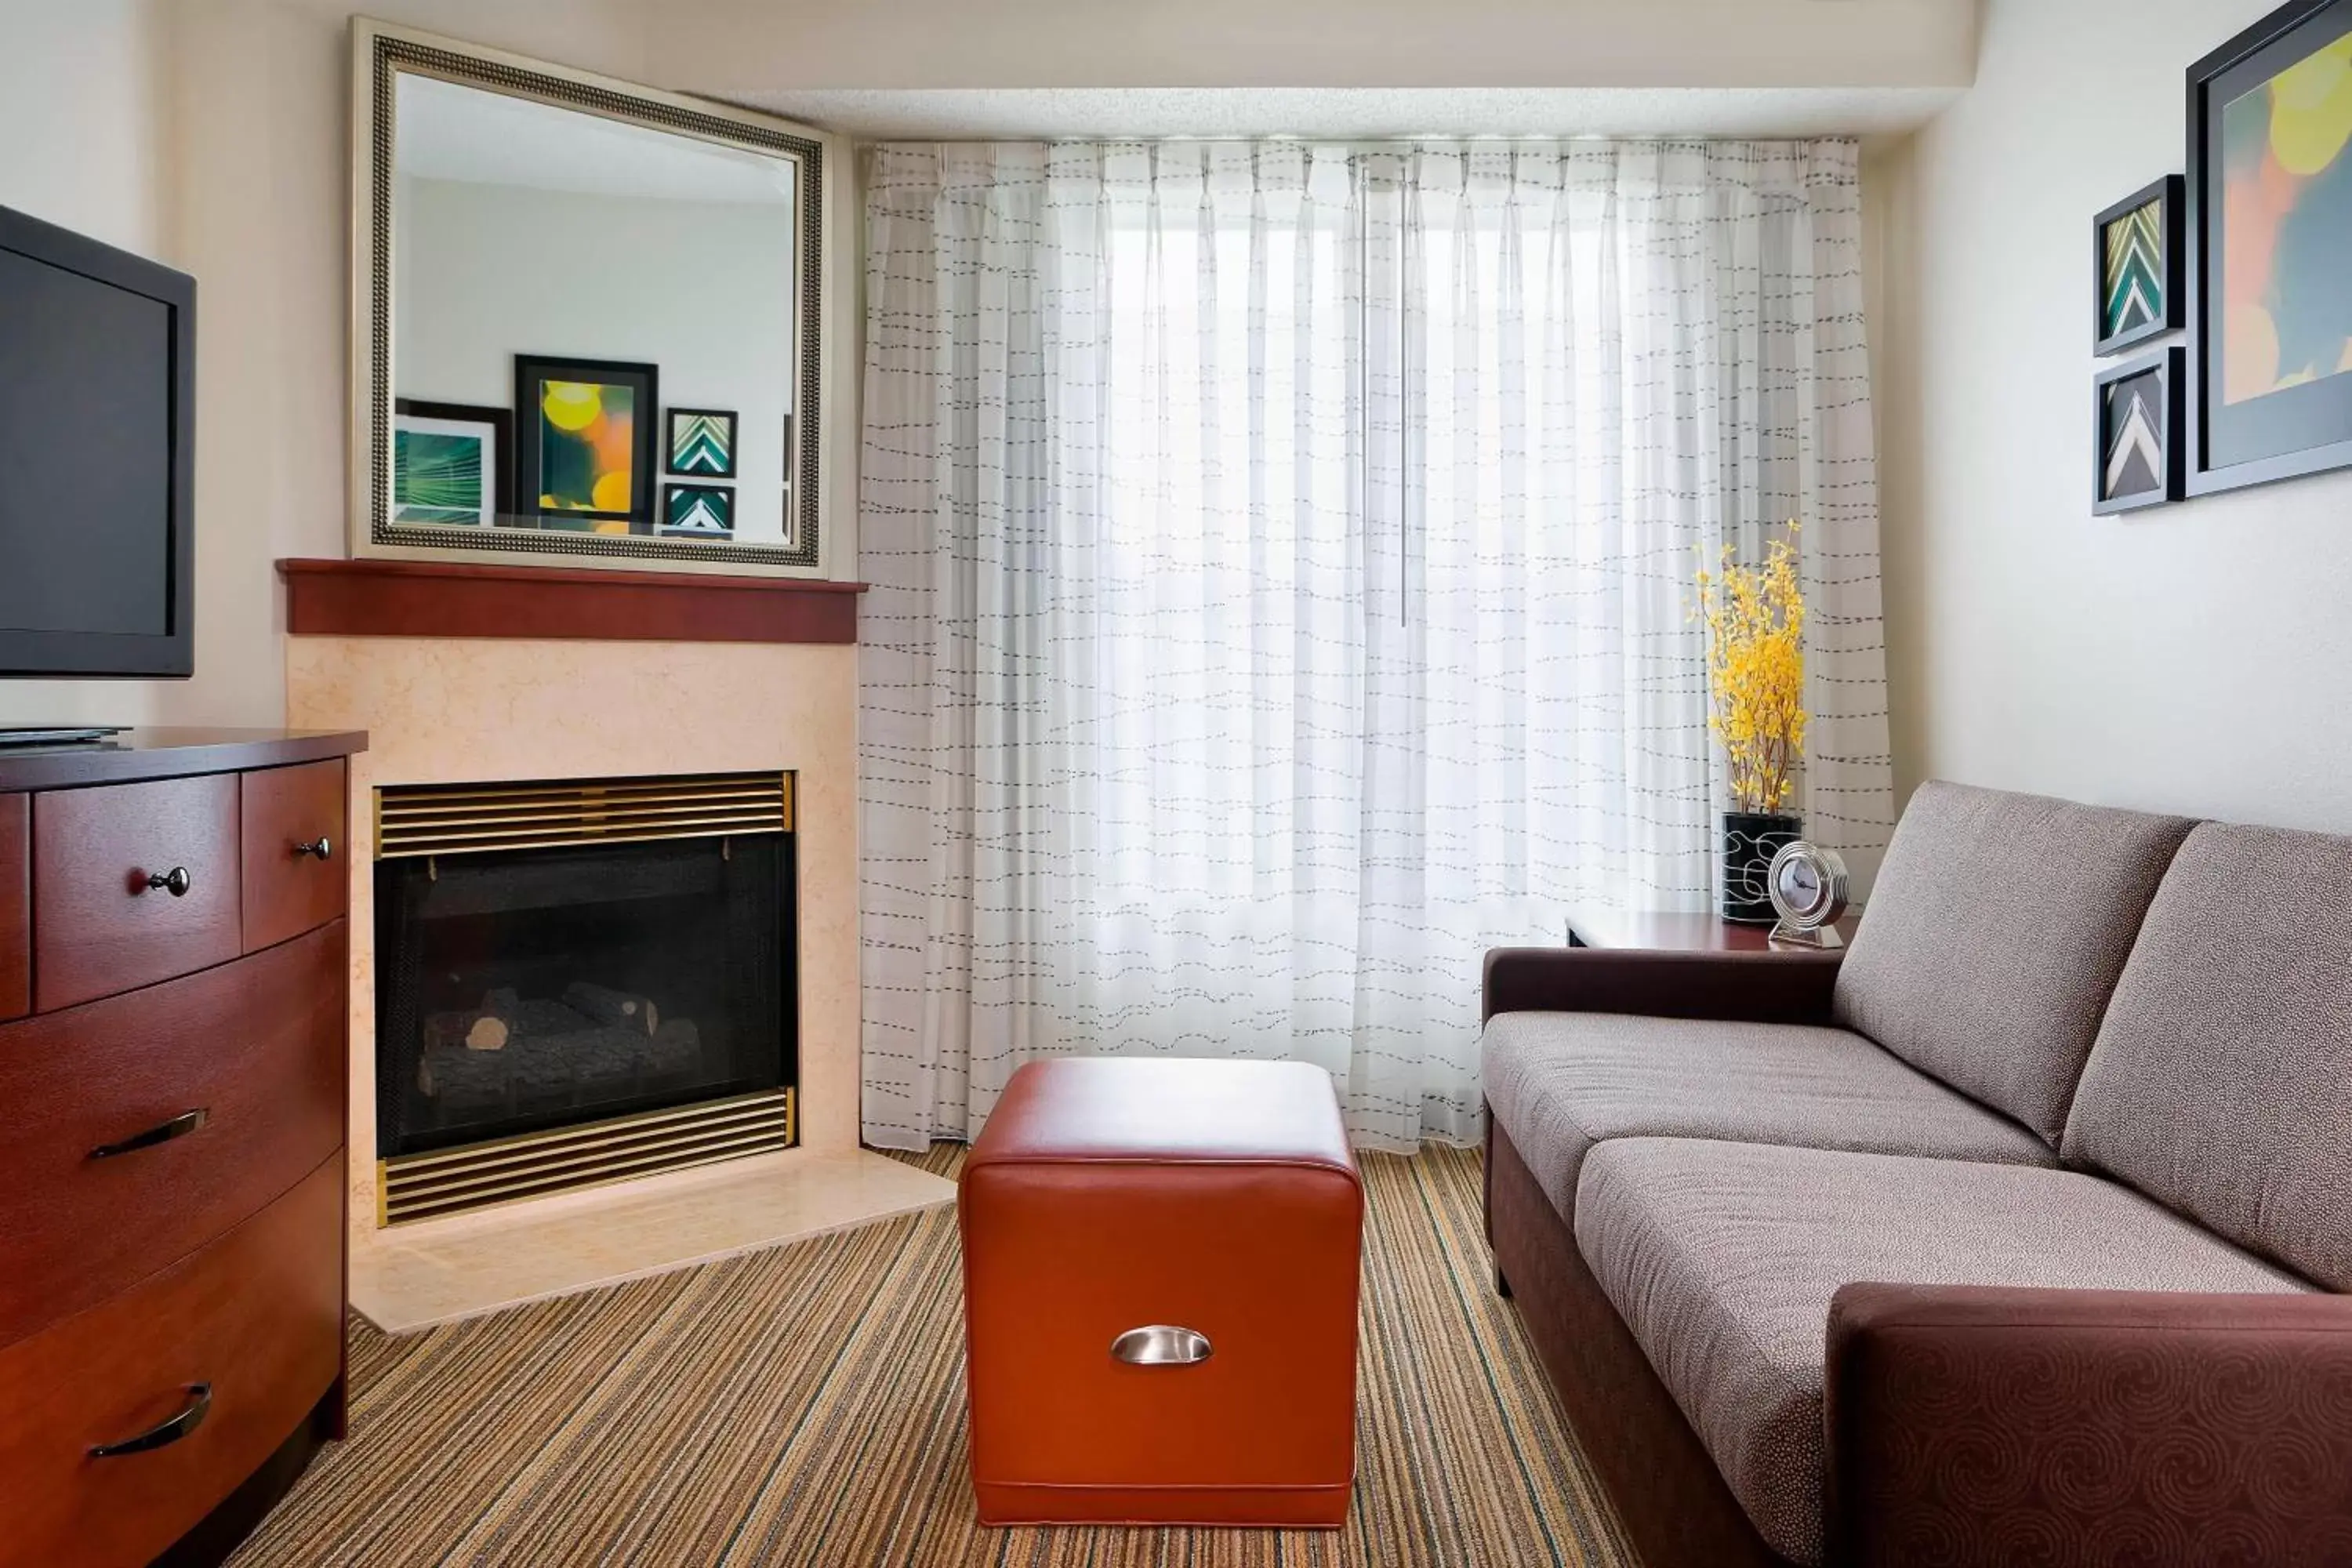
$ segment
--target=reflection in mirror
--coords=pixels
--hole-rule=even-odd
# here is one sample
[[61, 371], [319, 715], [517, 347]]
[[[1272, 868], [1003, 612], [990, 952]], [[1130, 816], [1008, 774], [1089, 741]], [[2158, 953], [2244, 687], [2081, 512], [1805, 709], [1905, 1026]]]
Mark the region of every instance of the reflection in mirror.
[[793, 457], [801, 356], [803, 174], [799, 160], [403, 70], [395, 79], [392, 171], [389, 496], [382, 510], [389, 542], [426, 546], [585, 551], [625, 553], [754, 559], [742, 547], [793, 552], [803, 544]]

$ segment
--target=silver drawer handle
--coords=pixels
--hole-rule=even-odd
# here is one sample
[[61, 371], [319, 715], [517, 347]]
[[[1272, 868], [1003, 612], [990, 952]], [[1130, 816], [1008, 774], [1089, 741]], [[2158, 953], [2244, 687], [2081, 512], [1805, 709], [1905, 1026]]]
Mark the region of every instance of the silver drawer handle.
[[96, 1446], [86, 1449], [89, 1458], [105, 1458], [145, 1453], [176, 1443], [194, 1432], [204, 1422], [213, 1401], [212, 1384], [206, 1383], [187, 1385], [185, 1401], [178, 1413], [159, 1425], [131, 1437], [113, 1443]]
[[1114, 1339], [1110, 1352], [1116, 1360], [1137, 1365], [1181, 1365], [1201, 1363], [1213, 1353], [1209, 1338], [1196, 1331], [1180, 1326], [1150, 1325], [1129, 1330]]
[[203, 1128], [209, 1119], [208, 1108], [197, 1108], [184, 1112], [156, 1126], [125, 1139], [96, 1147], [89, 1152], [88, 1158], [94, 1160], [108, 1159], [150, 1148], [187, 1135]]

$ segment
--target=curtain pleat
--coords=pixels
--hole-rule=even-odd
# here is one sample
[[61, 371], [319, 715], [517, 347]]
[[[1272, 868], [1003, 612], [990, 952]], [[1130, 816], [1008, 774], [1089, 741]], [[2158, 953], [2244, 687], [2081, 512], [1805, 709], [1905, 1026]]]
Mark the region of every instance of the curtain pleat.
[[1310, 1059], [1335, 1075], [1358, 1142], [1386, 1149], [1478, 1135], [1477, 976], [1488, 946], [1556, 941], [1573, 901], [1708, 908], [1726, 789], [1710, 740], [1693, 574], [1726, 544], [1752, 560], [1780, 522], [1801, 519], [1812, 721], [1801, 798], [1810, 837], [1843, 849], [1865, 881], [1892, 823], [1854, 148], [1848, 143], [1482, 143], [1361, 148], [1288, 142], [881, 146], [866, 179], [867, 331], [861, 510], [866, 1138], [896, 1148], [974, 1134], [1021, 1060], [1078, 1052]]

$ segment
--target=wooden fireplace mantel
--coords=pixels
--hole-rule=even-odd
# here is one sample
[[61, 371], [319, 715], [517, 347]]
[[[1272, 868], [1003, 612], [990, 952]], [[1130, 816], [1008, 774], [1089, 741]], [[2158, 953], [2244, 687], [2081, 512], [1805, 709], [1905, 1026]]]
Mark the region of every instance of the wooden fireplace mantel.
[[867, 585], [856, 582], [376, 559], [351, 560], [290, 558], [277, 563], [288, 591], [288, 629], [292, 635], [851, 644], [856, 640], [857, 596]]

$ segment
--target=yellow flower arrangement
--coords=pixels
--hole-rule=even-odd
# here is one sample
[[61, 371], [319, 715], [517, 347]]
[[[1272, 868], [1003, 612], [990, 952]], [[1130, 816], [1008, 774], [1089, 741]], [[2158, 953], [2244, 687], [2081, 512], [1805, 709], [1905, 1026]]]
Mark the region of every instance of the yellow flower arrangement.
[[1773, 541], [1760, 567], [1735, 565], [1729, 546], [1725, 546], [1719, 573], [1700, 566], [1697, 617], [1706, 624], [1711, 708], [1710, 730], [1722, 741], [1729, 765], [1731, 791], [1739, 811], [1779, 812], [1789, 801], [1794, 790], [1793, 773], [1802, 752], [1808, 720], [1804, 705], [1803, 605], [1794, 539], [1800, 525], [1791, 521], [1788, 537]]

